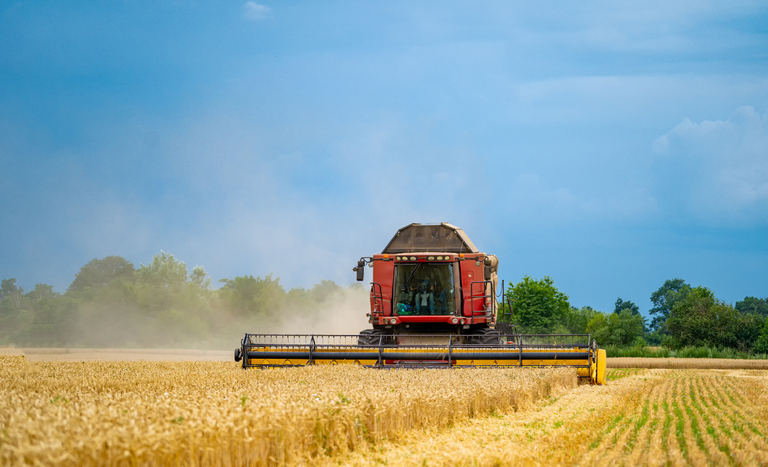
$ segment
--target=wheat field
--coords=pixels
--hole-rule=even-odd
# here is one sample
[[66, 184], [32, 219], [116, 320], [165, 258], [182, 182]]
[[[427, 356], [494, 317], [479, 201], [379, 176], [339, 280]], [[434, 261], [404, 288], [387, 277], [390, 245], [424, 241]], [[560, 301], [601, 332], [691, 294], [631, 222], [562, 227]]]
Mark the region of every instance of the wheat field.
[[346, 365], [244, 371], [232, 362], [27, 362], [24, 357], [0, 357], [0, 465], [380, 465], [401, 466], [596, 465], [768, 465], [768, 370], [645, 369], [610, 369], [606, 386], [578, 385], [573, 369], [372, 370]]
[[537, 401], [578, 386], [574, 370], [469, 369], [456, 371], [424, 370], [382, 371], [345, 365], [243, 371], [235, 362], [27, 362], [24, 357], [0, 357], [0, 464], [9, 465], [289, 465], [314, 463], [387, 441], [395, 441], [410, 432], [455, 424], [468, 418], [527, 410]]

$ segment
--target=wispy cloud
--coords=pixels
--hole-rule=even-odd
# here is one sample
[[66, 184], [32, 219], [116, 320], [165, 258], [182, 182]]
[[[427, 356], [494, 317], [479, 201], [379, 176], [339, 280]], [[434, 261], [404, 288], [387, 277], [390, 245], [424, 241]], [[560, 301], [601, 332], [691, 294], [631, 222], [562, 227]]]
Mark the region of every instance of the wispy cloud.
[[267, 17], [271, 10], [271, 8], [265, 5], [260, 4], [249, 0], [243, 4], [242, 8], [244, 17], [249, 20], [255, 21], [263, 19]]
[[652, 146], [659, 157], [660, 178], [663, 184], [659, 187], [662, 192], [666, 192], [667, 203], [679, 203], [694, 215], [715, 223], [727, 222], [768, 223], [768, 128], [768, 114], [761, 116], [753, 107], [745, 106], [737, 109], [725, 120], [694, 122], [687, 118], [666, 134], [657, 139]]

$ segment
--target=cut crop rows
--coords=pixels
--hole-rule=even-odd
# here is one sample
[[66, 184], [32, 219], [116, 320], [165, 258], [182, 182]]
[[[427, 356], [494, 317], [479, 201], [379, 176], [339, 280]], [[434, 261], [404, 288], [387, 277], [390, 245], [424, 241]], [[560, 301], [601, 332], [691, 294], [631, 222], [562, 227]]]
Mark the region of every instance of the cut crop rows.
[[761, 378], [728, 376], [726, 372], [683, 370], [670, 372], [661, 382], [646, 393], [637, 393], [635, 398], [626, 402], [623, 412], [617, 422], [604, 428], [599, 440], [585, 456], [585, 460], [593, 464], [658, 465], [766, 465], [768, 461], [768, 447], [765, 436], [768, 424], [758, 413], [760, 408], [755, 403], [766, 388]]
[[612, 370], [608, 375], [610, 382], [604, 387], [580, 386], [557, 398], [542, 402], [537, 409], [496, 418], [467, 420], [450, 429], [434, 429], [412, 434], [408, 440], [382, 445], [377, 452], [356, 452], [344, 458], [345, 463], [359, 466], [377, 463], [393, 466], [421, 465], [444, 466], [519, 465], [768, 465], [766, 406], [768, 382], [763, 372], [746, 371], [674, 370]]

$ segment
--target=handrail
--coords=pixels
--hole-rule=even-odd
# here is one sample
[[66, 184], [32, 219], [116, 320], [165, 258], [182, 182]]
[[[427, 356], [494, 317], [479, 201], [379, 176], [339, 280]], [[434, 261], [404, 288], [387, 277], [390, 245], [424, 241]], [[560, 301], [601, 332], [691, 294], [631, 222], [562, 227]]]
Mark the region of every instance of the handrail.
[[[382, 287], [380, 283], [375, 282], [371, 282], [371, 298], [374, 302], [374, 313], [376, 310], [376, 306], [378, 302], [379, 308], [378, 312], [384, 312], [384, 303], [383, 305], [384, 300], [388, 300], [391, 304], [391, 299], [389, 299], [383, 295]], [[378, 295], [376, 292], [376, 287], [378, 287]], [[394, 315], [394, 308], [392, 311]]]
[[[488, 285], [492, 285], [492, 281], [488, 280], [489, 281], [474, 281], [470, 283], [470, 305], [471, 311], [474, 315], [474, 302], [477, 298], [483, 300], [484, 308], [486, 312], [491, 311], [495, 317], [496, 310], [494, 308], [494, 301], [495, 293], [485, 293], [482, 295], [475, 295], [474, 290], [476, 284], [483, 284], [483, 292], [487, 291], [486, 286]], [[486, 300], [490, 297], [491, 307], [490, 311], [487, 309], [487, 305]]]

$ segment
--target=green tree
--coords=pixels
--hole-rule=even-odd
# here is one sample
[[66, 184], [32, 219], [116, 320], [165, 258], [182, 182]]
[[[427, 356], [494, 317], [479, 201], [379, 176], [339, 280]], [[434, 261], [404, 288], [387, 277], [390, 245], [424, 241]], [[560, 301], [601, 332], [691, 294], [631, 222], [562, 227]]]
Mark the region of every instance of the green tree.
[[768, 319], [765, 319], [762, 328], [761, 332], [755, 344], [754, 350], [758, 353], [768, 354]]
[[511, 300], [513, 322], [518, 325], [526, 332], [539, 333], [550, 332], [558, 324], [562, 324], [570, 308], [567, 295], [559, 291], [554, 285], [552, 278], [546, 276], [538, 281], [526, 275], [522, 281], [514, 285], [510, 285], [507, 292]]
[[202, 266], [195, 266], [192, 270], [192, 272], [189, 277], [189, 281], [191, 285], [198, 289], [203, 290], [207, 290], [211, 288], [211, 280]]
[[635, 314], [628, 308], [622, 308], [619, 313], [613, 313], [607, 314], [600, 313], [592, 318], [587, 326], [587, 330], [600, 345], [613, 345], [626, 346], [634, 344], [643, 334], [645, 326], [644, 318], [639, 314]]
[[0, 300], [10, 296], [18, 290], [18, 288], [15, 283], [17, 279], [12, 278], [10, 279], [3, 279], [0, 288]]
[[230, 310], [242, 315], [256, 315], [262, 313], [271, 313], [285, 303], [286, 292], [279, 282], [279, 278], [273, 279], [271, 274], [267, 274], [264, 279], [248, 275], [232, 279], [223, 279], [219, 281], [224, 284], [218, 291], [219, 298], [225, 302]]
[[108, 256], [102, 259], [95, 258], [83, 266], [68, 289], [70, 291], [81, 291], [87, 288], [96, 289], [105, 287], [115, 281], [126, 281], [130, 282], [134, 280], [135, 269], [133, 264], [120, 256]]
[[166, 288], [182, 286], [187, 281], [188, 275], [186, 264], [182, 261], [177, 260], [174, 256], [161, 250], [160, 254], [154, 255], [152, 262], [146, 265], [142, 264], [137, 272], [138, 279], [141, 283], [149, 285], [155, 288]]
[[17, 286], [15, 278], [2, 280], [0, 287], [0, 343], [4, 344], [9, 343], [14, 343], [15, 337], [17, 336], [27, 328], [33, 316], [23, 309], [24, 303], [24, 292], [23, 288]]
[[59, 294], [53, 291], [53, 287], [49, 285], [38, 283], [33, 290], [29, 292], [25, 297], [34, 302], [38, 302], [43, 299], [48, 298], [53, 298], [59, 295]]
[[160, 312], [173, 309], [180, 310], [190, 316], [195, 314], [199, 315], [209, 309], [209, 300], [214, 293], [210, 289], [210, 281], [202, 267], [195, 267], [190, 275], [184, 262], [177, 259], [170, 253], [162, 251], [154, 256], [152, 262], [146, 265], [142, 265], [136, 272], [137, 279], [135, 288], [136, 300], [140, 307], [152, 316], [156, 318]]
[[763, 324], [767, 319], [755, 313], [738, 313], [737, 309], [737, 317], [735, 334], [736, 336], [736, 349], [743, 351], [753, 351], [759, 338]]
[[614, 313], [618, 314], [625, 309], [629, 310], [632, 314], [636, 315], [640, 315], [639, 307], [631, 301], [625, 301], [619, 297], [616, 302], [615, 305]]
[[33, 301], [30, 312], [32, 316], [32, 320], [23, 332], [18, 334], [16, 340], [24, 344], [45, 347], [68, 346], [76, 343], [78, 336], [79, 314], [78, 305], [72, 298], [53, 293], [46, 289], [37, 292], [43, 292], [36, 296], [34, 291], [30, 292]]
[[588, 333], [587, 327], [590, 321], [596, 316], [602, 314], [600, 311], [595, 310], [589, 306], [585, 306], [580, 308], [571, 307], [563, 320], [563, 324], [570, 333], [577, 334], [583, 334]]
[[747, 296], [744, 300], [736, 302], [735, 308], [744, 314], [754, 313], [764, 317], [768, 317], [768, 297], [761, 299], [751, 296]]
[[0, 311], [4, 310], [9, 311], [13, 309], [21, 309], [22, 305], [22, 300], [24, 293], [24, 289], [15, 285], [16, 279], [14, 278], [2, 280], [2, 284], [0, 287]]
[[649, 312], [653, 317], [650, 327], [653, 330], [664, 329], [666, 320], [668, 319], [675, 304], [686, 298], [691, 288], [682, 278], [668, 280], [656, 291], [651, 296], [651, 300], [654, 306]]
[[[21, 288], [12, 289], [16, 286], [11, 282], [6, 282], [6, 287], [10, 292], [3, 300], [3, 311], [0, 315], [0, 339], [6, 341], [24, 345], [43, 346], [61, 346], [70, 345], [73, 341], [79, 320], [77, 303], [71, 299], [53, 291], [53, 287], [49, 285], [38, 283], [33, 290], [25, 294]], [[7, 306], [10, 300], [14, 302]]]
[[668, 327], [673, 339], [673, 346], [679, 347], [686, 346], [711, 346], [737, 348], [744, 350], [751, 349], [758, 337], [762, 318], [754, 314], [744, 315], [736, 310], [733, 306], [717, 299], [711, 290], [702, 286], [691, 289], [684, 299], [677, 302], [674, 306], [668, 320]]

